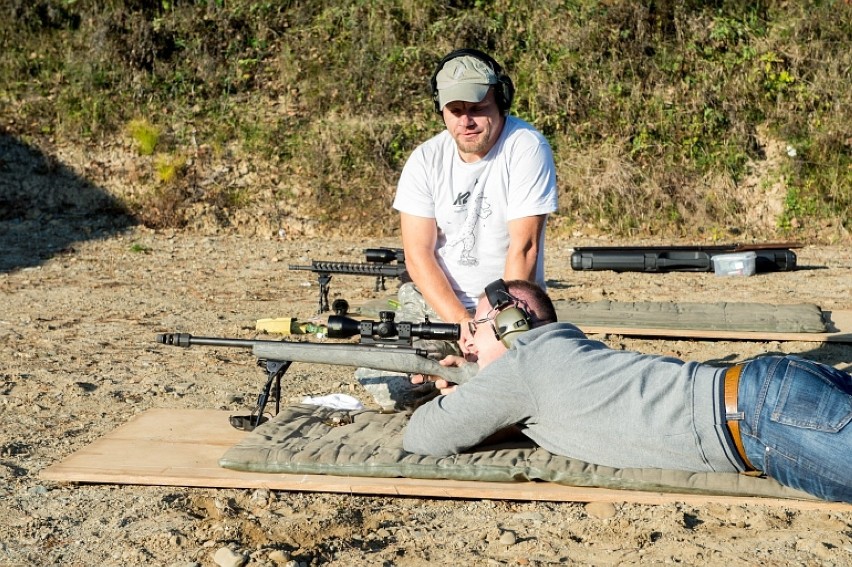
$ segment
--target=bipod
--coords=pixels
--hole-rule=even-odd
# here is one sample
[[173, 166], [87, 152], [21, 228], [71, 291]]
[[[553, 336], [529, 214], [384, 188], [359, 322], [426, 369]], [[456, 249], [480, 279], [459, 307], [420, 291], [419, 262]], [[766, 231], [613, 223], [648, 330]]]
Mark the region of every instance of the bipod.
[[319, 289], [319, 308], [318, 313], [321, 314], [329, 310], [329, 284], [332, 278], [331, 274], [325, 273], [320, 273], [318, 277]]
[[259, 425], [269, 420], [264, 415], [265, 407], [269, 399], [271, 393], [275, 396], [276, 406], [275, 413], [277, 414], [280, 410], [281, 392], [281, 379], [293, 361], [289, 361], [267, 360], [261, 359], [257, 361], [258, 366], [264, 366], [268, 376], [267, 381], [262, 391], [258, 396], [257, 406], [250, 415], [232, 416], [229, 419], [230, 424], [237, 429], [245, 431], [251, 431]]

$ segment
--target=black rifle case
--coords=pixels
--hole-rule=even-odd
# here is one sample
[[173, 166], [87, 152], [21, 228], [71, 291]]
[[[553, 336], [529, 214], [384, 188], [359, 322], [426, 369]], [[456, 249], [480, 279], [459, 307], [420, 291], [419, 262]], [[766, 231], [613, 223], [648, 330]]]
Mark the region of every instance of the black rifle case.
[[651, 246], [647, 247], [577, 247], [571, 257], [572, 270], [608, 270], [620, 272], [658, 272], [679, 271], [710, 272], [714, 271], [712, 256], [717, 255], [752, 251], [756, 254], [755, 273], [796, 270], [796, 255], [792, 250], [785, 248], [778, 248], [707, 246]]

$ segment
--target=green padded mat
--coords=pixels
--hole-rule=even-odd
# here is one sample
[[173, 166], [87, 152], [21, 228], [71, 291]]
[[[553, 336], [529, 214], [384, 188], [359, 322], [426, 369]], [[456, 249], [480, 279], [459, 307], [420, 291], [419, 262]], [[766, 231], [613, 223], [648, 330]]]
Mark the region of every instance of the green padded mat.
[[827, 331], [822, 311], [817, 305], [809, 304], [777, 305], [773, 304], [720, 302], [713, 303], [665, 302], [617, 302], [604, 300], [590, 303], [564, 300], [556, 300], [554, 304], [559, 320], [577, 325], [671, 329], [796, 333], [823, 333]]
[[506, 482], [545, 481], [574, 486], [638, 490], [659, 492], [804, 499], [815, 500], [811, 495], [782, 486], [772, 479], [751, 477], [734, 473], [700, 473], [654, 469], [621, 469], [599, 466], [555, 455], [531, 444], [520, 446], [499, 445], [448, 457], [431, 457], [408, 453], [402, 449], [402, 434], [409, 417], [405, 413], [351, 412], [310, 405], [295, 405], [283, 409], [277, 416], [260, 426], [224, 454], [218, 464], [232, 470], [267, 473], [310, 474], [391, 478], [398, 477]]

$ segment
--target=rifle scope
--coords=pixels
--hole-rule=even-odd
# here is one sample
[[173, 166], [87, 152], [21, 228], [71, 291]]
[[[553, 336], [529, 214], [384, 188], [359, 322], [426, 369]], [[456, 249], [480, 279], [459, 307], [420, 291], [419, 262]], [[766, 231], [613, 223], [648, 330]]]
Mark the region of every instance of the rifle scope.
[[427, 319], [422, 323], [394, 322], [395, 314], [390, 311], [380, 311], [380, 321], [360, 320], [338, 315], [329, 316], [327, 326], [329, 338], [347, 338], [360, 335], [364, 338], [379, 340], [386, 340], [393, 339], [408, 340], [414, 338], [456, 341], [461, 337], [461, 325], [444, 323], [432, 323]]
[[364, 250], [365, 257], [368, 262], [385, 264], [395, 261], [402, 263], [404, 263], [404, 253], [403, 249], [382, 248], [368, 248]]

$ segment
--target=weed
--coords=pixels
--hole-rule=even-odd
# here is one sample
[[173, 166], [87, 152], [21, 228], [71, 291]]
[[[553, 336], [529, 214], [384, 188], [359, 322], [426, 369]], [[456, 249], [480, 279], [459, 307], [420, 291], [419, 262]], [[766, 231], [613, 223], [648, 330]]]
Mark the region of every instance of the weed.
[[151, 252], [151, 248], [145, 245], [138, 243], [134, 243], [129, 247], [130, 252], [135, 253], [147, 254]]
[[228, 208], [237, 209], [245, 207], [251, 203], [252, 199], [252, 195], [250, 189], [244, 188], [231, 188], [223, 192], [223, 198], [224, 206]]
[[178, 155], [158, 154], [155, 158], [154, 163], [156, 174], [156, 179], [163, 184], [170, 184], [175, 183], [180, 175], [183, 171], [186, 165], [186, 156]]
[[160, 138], [160, 129], [145, 119], [134, 119], [129, 122], [127, 126], [127, 130], [130, 136], [136, 144], [140, 154], [146, 156], [152, 156]]

